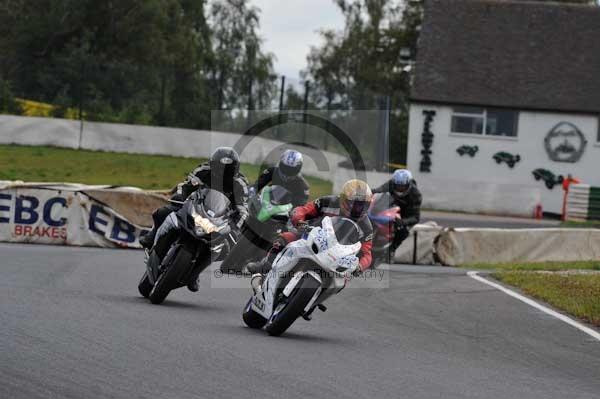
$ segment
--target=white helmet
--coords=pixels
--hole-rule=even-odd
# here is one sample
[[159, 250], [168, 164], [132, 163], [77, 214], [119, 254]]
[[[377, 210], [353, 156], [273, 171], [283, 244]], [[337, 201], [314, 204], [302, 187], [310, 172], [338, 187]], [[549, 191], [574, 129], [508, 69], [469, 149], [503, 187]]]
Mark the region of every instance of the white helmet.
[[393, 193], [396, 197], [401, 198], [408, 194], [413, 185], [413, 177], [412, 173], [408, 170], [404, 169], [399, 169], [394, 172], [392, 179], [393, 187]]
[[280, 178], [284, 181], [296, 176], [300, 173], [303, 163], [303, 158], [301, 153], [297, 151], [293, 150], [287, 150], [282, 153], [277, 169]]

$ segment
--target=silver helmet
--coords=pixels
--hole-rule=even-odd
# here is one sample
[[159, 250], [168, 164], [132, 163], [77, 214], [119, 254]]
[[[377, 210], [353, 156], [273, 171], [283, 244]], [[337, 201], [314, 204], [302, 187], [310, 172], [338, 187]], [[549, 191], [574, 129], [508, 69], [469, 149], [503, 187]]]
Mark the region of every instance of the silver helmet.
[[412, 173], [408, 170], [404, 169], [399, 169], [394, 172], [392, 179], [393, 189], [393, 193], [396, 197], [401, 198], [407, 195], [410, 191], [414, 183], [413, 177]]
[[298, 176], [302, 168], [303, 162], [303, 157], [301, 153], [297, 151], [293, 150], [287, 150], [281, 155], [277, 170], [280, 178], [284, 181], [294, 177]]

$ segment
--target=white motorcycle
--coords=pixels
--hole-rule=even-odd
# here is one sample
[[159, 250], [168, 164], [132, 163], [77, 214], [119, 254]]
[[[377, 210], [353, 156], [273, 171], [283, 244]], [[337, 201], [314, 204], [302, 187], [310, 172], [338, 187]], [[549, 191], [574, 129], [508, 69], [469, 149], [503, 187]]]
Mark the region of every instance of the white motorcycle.
[[274, 260], [272, 269], [264, 278], [259, 275], [253, 276], [252, 284], [255, 292], [248, 302], [243, 313], [243, 321], [251, 328], [260, 329], [264, 326], [269, 335], [278, 336], [285, 332], [300, 315], [307, 320], [311, 320], [311, 315], [317, 307], [324, 312], [327, 308], [322, 304], [326, 299], [342, 290], [351, 276], [359, 267], [357, 255], [361, 247], [360, 238], [360, 229], [354, 221], [341, 217], [324, 217], [319, 226], [315, 227], [301, 239], [288, 244], [285, 248]]

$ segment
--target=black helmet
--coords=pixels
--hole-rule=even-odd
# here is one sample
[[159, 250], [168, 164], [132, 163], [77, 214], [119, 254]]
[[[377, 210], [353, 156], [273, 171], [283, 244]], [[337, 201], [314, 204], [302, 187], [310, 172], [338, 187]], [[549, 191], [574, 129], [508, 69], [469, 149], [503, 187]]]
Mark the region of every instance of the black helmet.
[[239, 173], [240, 161], [237, 153], [232, 147], [219, 147], [214, 151], [209, 160], [209, 164], [212, 176], [227, 181], [231, 179]]

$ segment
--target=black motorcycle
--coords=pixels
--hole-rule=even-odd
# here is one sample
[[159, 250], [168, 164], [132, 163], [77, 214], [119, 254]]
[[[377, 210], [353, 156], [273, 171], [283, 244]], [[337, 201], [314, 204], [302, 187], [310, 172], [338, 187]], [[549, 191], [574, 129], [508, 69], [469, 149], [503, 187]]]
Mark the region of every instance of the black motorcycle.
[[289, 214], [293, 207], [291, 193], [283, 187], [275, 185], [264, 187], [259, 194], [252, 197], [249, 202], [249, 216], [242, 228], [241, 234], [236, 244], [231, 250], [221, 265], [220, 270], [224, 273], [240, 273], [248, 263], [262, 259], [266, 254], [273, 242], [281, 232], [288, 228]]
[[229, 199], [221, 192], [206, 188], [197, 191], [190, 196], [176, 213], [177, 221], [179, 228], [179, 235], [174, 241], [161, 262], [154, 249], [147, 253], [146, 260], [146, 270], [137, 286], [141, 295], [149, 299], [154, 304], [161, 304], [168, 295], [170, 291], [187, 285], [196, 268], [203, 270], [210, 265], [212, 259], [217, 259], [225, 248], [227, 243], [226, 239], [230, 232], [229, 219], [232, 213]]

